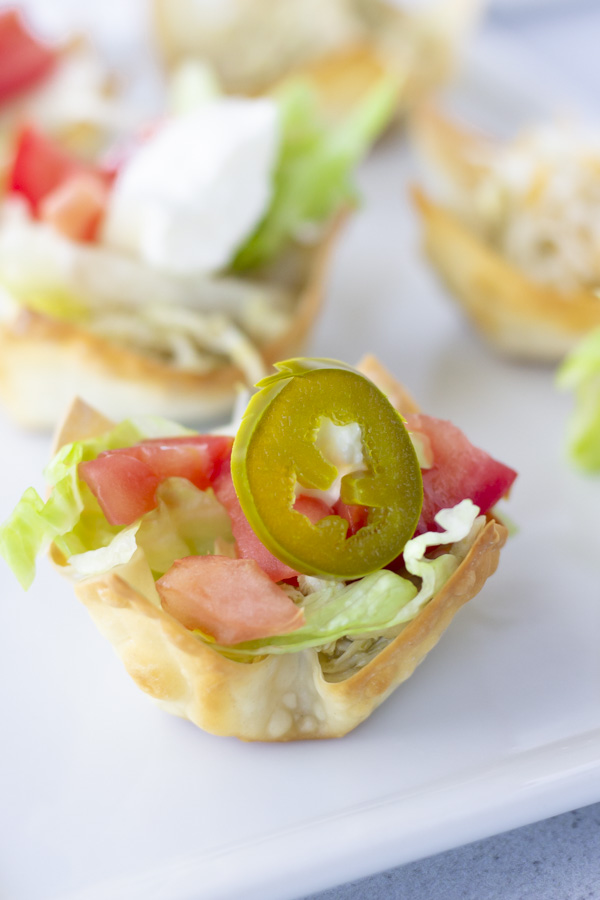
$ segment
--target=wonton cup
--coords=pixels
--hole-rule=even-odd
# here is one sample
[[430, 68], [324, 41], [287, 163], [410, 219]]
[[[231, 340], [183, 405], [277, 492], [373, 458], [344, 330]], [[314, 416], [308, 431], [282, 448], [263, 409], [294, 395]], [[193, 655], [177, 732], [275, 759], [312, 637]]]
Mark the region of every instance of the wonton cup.
[[[165, 710], [188, 719], [209, 733], [262, 741], [281, 741], [342, 736], [366, 719], [416, 667], [437, 642], [459, 608], [479, 592], [488, 577], [494, 572], [508, 532], [490, 515], [453, 575], [412, 621], [391, 642], [358, 671], [342, 680], [328, 682], [322, 670], [317, 649], [307, 649], [281, 655], [266, 656], [253, 663], [241, 663], [227, 658], [197, 637], [161, 607], [150, 569], [141, 549], [129, 562], [107, 574], [74, 583], [75, 593], [88, 609], [98, 628], [111, 642], [134, 681]], [[70, 441], [104, 433], [112, 423], [81, 402], [76, 400], [57, 436], [57, 448]], [[394, 400], [408, 413], [416, 407], [401, 387], [370, 357], [362, 368], [382, 389], [387, 387]], [[60, 569], [66, 562], [54, 546], [50, 556]]]
[[[535, 281], [525, 273], [471, 223], [459, 215], [452, 207], [432, 200], [418, 188], [413, 194], [424, 228], [424, 247], [429, 258], [475, 328], [500, 352], [519, 359], [552, 363], [560, 360], [592, 329], [600, 326], [600, 301], [592, 291], [583, 287], [565, 292]], [[474, 189], [483, 167], [482, 158], [494, 148], [489, 140], [458, 128], [428, 108], [420, 111], [414, 118], [412, 130], [417, 146], [436, 175], [447, 181], [446, 187], [458, 201]]]
[[[75, 394], [84, 396], [94, 405], [108, 411], [117, 419], [126, 418], [134, 409], [138, 415], [158, 415], [188, 423], [198, 423], [226, 415], [233, 405], [238, 386], [247, 380], [242, 371], [224, 358], [222, 364], [204, 374], [182, 369], [140, 350], [130, 348], [87, 330], [84, 325], [54, 319], [22, 308], [11, 321], [0, 323], [0, 400], [13, 419], [22, 426], [34, 429], [52, 429]], [[291, 246], [273, 266], [273, 282], [290, 288], [293, 299], [293, 311], [284, 331], [275, 338], [255, 346], [268, 369], [276, 360], [299, 354], [303, 350], [322, 305], [330, 256], [345, 217], [340, 214], [314, 246]]]
[[269, 92], [290, 77], [300, 75], [314, 86], [321, 99], [323, 108], [333, 117], [346, 112], [385, 75], [398, 81], [398, 110], [404, 112], [452, 74], [461, 45], [476, 21], [481, 5], [480, 0], [438, 0], [429, 11], [419, 14], [403, 11], [387, 0], [371, 0], [363, 4], [337, 0], [326, 5], [299, 0], [241, 0], [231, 5], [221, 19], [205, 12], [194, 0], [153, 0], [154, 29], [161, 54], [169, 68], [191, 58], [203, 60], [214, 69], [224, 89], [229, 93], [253, 95]]

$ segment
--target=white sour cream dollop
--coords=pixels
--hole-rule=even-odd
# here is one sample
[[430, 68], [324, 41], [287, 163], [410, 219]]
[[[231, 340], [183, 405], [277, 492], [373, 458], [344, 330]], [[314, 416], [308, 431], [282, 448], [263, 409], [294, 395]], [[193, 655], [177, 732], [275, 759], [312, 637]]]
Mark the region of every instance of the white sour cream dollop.
[[227, 265], [237, 249], [256, 227], [266, 210], [272, 195], [273, 177], [280, 141], [278, 109], [273, 101], [266, 99], [253, 100], [227, 97], [208, 102], [193, 112], [169, 121], [147, 140], [120, 171], [112, 189], [103, 234], [103, 242], [137, 256], [155, 268], [173, 274], [185, 276], [217, 271]]
[[342, 480], [345, 475], [359, 473], [367, 469], [363, 455], [361, 429], [357, 422], [341, 426], [336, 424], [327, 417], [322, 417], [315, 441], [315, 445], [321, 452], [326, 461], [337, 468], [337, 474], [330, 486], [325, 490], [303, 488], [298, 482], [296, 486], [296, 495], [315, 497], [332, 506], [340, 499], [341, 485]]

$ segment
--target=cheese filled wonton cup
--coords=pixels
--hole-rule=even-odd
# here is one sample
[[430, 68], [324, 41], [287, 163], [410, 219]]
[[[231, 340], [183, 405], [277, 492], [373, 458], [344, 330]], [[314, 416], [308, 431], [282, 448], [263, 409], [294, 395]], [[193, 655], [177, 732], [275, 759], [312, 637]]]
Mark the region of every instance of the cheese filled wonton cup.
[[323, 108], [330, 117], [335, 118], [345, 113], [382, 77], [392, 77], [397, 84], [397, 112], [405, 112], [452, 74], [462, 47], [475, 24], [481, 7], [481, 0], [436, 0], [423, 12], [401, 10], [395, 3], [380, 0], [358, 3], [347, 0], [285, 0], [234, 0], [217, 13], [195, 0], [153, 0], [154, 28], [160, 51], [170, 71], [182, 78], [190, 60], [198, 60], [210, 66], [227, 92], [254, 95], [268, 93], [291, 77], [302, 76], [317, 90]]
[[424, 159], [431, 188], [428, 194], [419, 188], [414, 193], [415, 204], [423, 223], [425, 252], [474, 327], [498, 350], [512, 357], [535, 362], [557, 362], [587, 334], [600, 325], [599, 272], [600, 233], [593, 234], [600, 209], [596, 199], [600, 186], [600, 147], [585, 147], [569, 129], [551, 126], [530, 130], [506, 145], [468, 130], [448, 120], [431, 108], [422, 108], [414, 116], [410, 126], [416, 147]]
[[[438, 535], [422, 535], [405, 545], [405, 563], [414, 556], [415, 585], [428, 581], [430, 594], [422, 602], [414, 599], [418, 588], [386, 568], [340, 587], [361, 602], [360, 589], [372, 584], [371, 603], [386, 579], [409, 590], [404, 608], [418, 603], [410, 615], [392, 614], [393, 627], [337, 639], [324, 646], [302, 646], [292, 652], [262, 652], [251, 644], [215, 648], [213, 641], [188, 629], [162, 606], [148, 559], [139, 545], [126, 562], [98, 575], [82, 576], [54, 543], [49, 550], [54, 564], [72, 581], [76, 595], [84, 603], [100, 631], [110, 640], [134, 682], [166, 711], [187, 718], [207, 732], [258, 741], [281, 741], [342, 736], [366, 719], [416, 667], [437, 642], [459, 608], [478, 593], [495, 570], [508, 532], [491, 512], [478, 516], [479, 508], [466, 499], [450, 512], [459, 516], [451, 525], [449, 518]], [[113, 423], [80, 401], [75, 402], [58, 433], [55, 447], [104, 434]], [[419, 423], [418, 409], [405, 390], [370, 356], [361, 365], [362, 370], [410, 421]], [[287, 592], [307, 610], [311, 599], [332, 588], [331, 583], [305, 577], [306, 597], [302, 598], [298, 590], [285, 585]], [[434, 560], [424, 558], [426, 546], [439, 546]], [[444, 527], [456, 530], [456, 540], [443, 533]], [[500, 467], [513, 479], [515, 473], [497, 463]], [[237, 650], [246, 645], [249, 649], [246, 656]]]

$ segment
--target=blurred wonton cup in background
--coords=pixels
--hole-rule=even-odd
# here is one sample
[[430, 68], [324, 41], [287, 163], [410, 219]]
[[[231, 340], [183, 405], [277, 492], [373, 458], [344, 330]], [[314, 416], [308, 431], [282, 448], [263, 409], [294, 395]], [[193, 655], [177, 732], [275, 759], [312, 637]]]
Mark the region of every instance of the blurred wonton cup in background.
[[[133, 414], [170, 416], [186, 422], [201, 422], [226, 415], [233, 405], [238, 387], [262, 377], [265, 368], [281, 357], [302, 352], [322, 305], [330, 256], [343, 221], [340, 216], [313, 247], [290, 246], [272, 270], [264, 270], [264, 279], [272, 279], [265, 290], [260, 282], [225, 281], [211, 288], [217, 301], [229, 299], [246, 313], [256, 344], [224, 314], [206, 315], [184, 307], [179, 311], [155, 307], [146, 322], [137, 316], [135, 302], [110, 317], [97, 318], [101, 325], [114, 331], [114, 336], [94, 332], [83, 322], [65, 320], [16, 306], [9, 296], [4, 320], [0, 319], [0, 400], [16, 423], [31, 429], [52, 429], [76, 392], [108, 410], [117, 418]], [[147, 287], [152, 291], [161, 287], [177, 295], [178, 285], [134, 267], [110, 254], [85, 254], [73, 262], [78, 275], [92, 283], [102, 276], [102, 265], [107, 262], [106, 279], [115, 278], [110, 292], [113, 297], [122, 277], [125, 284], [130, 274], [140, 282], [131, 285], [135, 297]], [[0, 316], [5, 297], [0, 292]], [[211, 285], [204, 285], [210, 298]]]
[[322, 107], [332, 119], [348, 110], [384, 75], [395, 79], [398, 88], [397, 109], [404, 111], [449, 77], [465, 40], [475, 24], [481, 4], [479, 0], [436, 0], [421, 12], [408, 12], [385, 0], [268, 0], [223, 0], [214, 3], [202, 0], [153, 0], [155, 31], [162, 54], [171, 70], [188, 59], [201, 60], [212, 67], [226, 92], [253, 95], [268, 92], [290, 77], [300, 75], [312, 83], [320, 96]]
[[433, 200], [420, 190], [415, 191], [416, 204], [423, 220], [426, 253], [475, 327], [498, 349], [507, 354], [525, 360], [552, 362], [560, 360], [581, 338], [600, 323], [600, 143], [558, 124], [536, 127], [503, 144], [461, 128], [427, 107], [414, 114], [411, 127], [415, 144], [425, 163]]
[[220, 95], [214, 85], [196, 83], [179, 108], [142, 133], [126, 135], [120, 152], [90, 162], [64, 152], [64, 148], [31, 125], [22, 129], [10, 162], [6, 192], [0, 210], [0, 397], [19, 424], [35, 428], [51, 428], [76, 392], [118, 419], [135, 413], [173, 416], [184, 422], [200, 423], [225, 415], [234, 403], [238, 384], [255, 384], [273, 361], [302, 351], [322, 301], [328, 258], [341, 223], [354, 200], [353, 171], [393, 114], [395, 87], [388, 79], [381, 79], [339, 123], [325, 122], [312, 89], [302, 79], [286, 85], [272, 98], [238, 98]]

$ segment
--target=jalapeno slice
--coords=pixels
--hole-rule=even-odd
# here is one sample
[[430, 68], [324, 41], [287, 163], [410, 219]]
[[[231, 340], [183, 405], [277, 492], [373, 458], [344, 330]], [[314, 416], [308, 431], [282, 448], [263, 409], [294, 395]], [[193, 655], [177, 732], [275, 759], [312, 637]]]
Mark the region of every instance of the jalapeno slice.
[[[275, 556], [299, 572], [322, 577], [357, 578], [381, 568], [397, 557], [415, 530], [423, 501], [422, 479], [417, 456], [399, 413], [369, 379], [343, 363], [326, 359], [295, 359], [276, 364], [277, 373], [257, 383], [260, 389], [251, 399], [235, 439], [232, 454], [232, 477], [241, 507], [257, 536]], [[341, 481], [341, 500], [346, 504], [368, 506], [367, 523], [347, 538], [348, 522], [337, 515], [327, 516], [313, 525], [306, 516], [294, 509], [297, 482], [304, 489], [328, 490], [338, 473], [336, 466], [326, 459], [315, 444], [322, 420], [328, 418], [336, 425], [358, 424], [361, 432], [362, 449], [366, 470], [346, 474]]]

